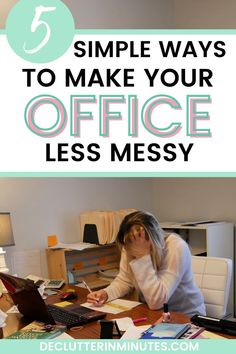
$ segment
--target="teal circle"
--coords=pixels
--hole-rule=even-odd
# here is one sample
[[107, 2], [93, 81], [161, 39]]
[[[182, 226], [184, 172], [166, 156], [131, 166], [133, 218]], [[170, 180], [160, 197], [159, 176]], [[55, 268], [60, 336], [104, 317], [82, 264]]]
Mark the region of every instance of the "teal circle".
[[15, 53], [27, 61], [35, 63], [45, 63], [55, 60], [63, 55], [68, 49], [72, 43], [75, 31], [74, 20], [72, 15], [66, 5], [59, 0], [20, 0], [12, 9], [7, 19], [6, 28], [6, 33], [9, 44]]

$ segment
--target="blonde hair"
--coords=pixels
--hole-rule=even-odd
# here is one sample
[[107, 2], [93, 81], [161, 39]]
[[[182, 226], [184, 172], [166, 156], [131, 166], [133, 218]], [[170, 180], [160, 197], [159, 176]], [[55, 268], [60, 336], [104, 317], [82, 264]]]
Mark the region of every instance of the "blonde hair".
[[165, 239], [166, 235], [160, 226], [157, 220], [151, 213], [144, 211], [136, 211], [127, 215], [123, 220], [121, 224], [118, 232], [116, 241], [119, 246], [122, 247], [125, 245], [125, 237], [133, 225], [139, 225], [143, 227], [147, 236], [148, 236], [152, 244], [151, 253], [152, 262], [154, 267], [159, 270], [162, 258], [164, 253], [165, 243]]

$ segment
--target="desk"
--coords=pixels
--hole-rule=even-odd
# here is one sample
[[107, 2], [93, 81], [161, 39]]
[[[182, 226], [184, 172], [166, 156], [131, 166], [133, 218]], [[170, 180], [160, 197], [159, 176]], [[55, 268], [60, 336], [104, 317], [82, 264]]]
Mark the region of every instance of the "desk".
[[[145, 303], [138, 306], [128, 311], [123, 312], [119, 314], [107, 314], [106, 319], [112, 319], [121, 317], [125, 317], [129, 316], [133, 319], [142, 317], [146, 317], [148, 318], [147, 322], [140, 323], [140, 325], [151, 324], [155, 322], [161, 315], [163, 311], [150, 310]], [[73, 331], [68, 330], [67, 333], [76, 339], [98, 339], [100, 336], [100, 324], [96, 322], [85, 324], [82, 329], [77, 331]], [[4, 337], [5, 337], [16, 331], [24, 326], [29, 323], [19, 314], [9, 314], [7, 318], [7, 326], [3, 328], [3, 333]], [[85, 303], [88, 292], [86, 289], [75, 287], [72, 287], [77, 291], [78, 299], [70, 302]], [[0, 299], [0, 307], [3, 311], [7, 311], [12, 305], [9, 295], [5, 294]], [[184, 323], [189, 322], [189, 318], [185, 315], [178, 313], [171, 313], [173, 323]], [[53, 296], [48, 296], [46, 303], [52, 304], [60, 301], [57, 295]], [[235, 338], [231, 336], [225, 335], [223, 336], [229, 338]], [[73, 288], [70, 286], [65, 286], [65, 288]], [[127, 298], [132, 299], [132, 295]]]

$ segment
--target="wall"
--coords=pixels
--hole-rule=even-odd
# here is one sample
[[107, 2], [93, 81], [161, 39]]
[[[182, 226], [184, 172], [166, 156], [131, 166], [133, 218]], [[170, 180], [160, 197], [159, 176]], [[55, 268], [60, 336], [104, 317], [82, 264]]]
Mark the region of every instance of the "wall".
[[236, 178], [164, 178], [163, 178], [153, 180], [153, 186], [154, 208], [155, 213], [161, 221], [179, 221], [204, 220], [209, 219], [231, 221], [236, 223]]
[[125, 0], [64, 0], [74, 15], [77, 28], [146, 28], [173, 28], [174, 24], [173, 0]]
[[[64, 0], [74, 14], [76, 25], [79, 28], [176, 28], [236, 28], [236, 20], [235, 16], [236, 10], [236, 4], [235, 0], [201, 0], [145, 0], [87, 0]], [[5, 20], [8, 12], [18, 0], [0, 0], [0, 28], [5, 28]]]
[[[147, 1], [139, 0], [64, 0], [63, 2], [67, 4], [74, 16], [77, 29], [78, 28], [148, 28], [174, 28], [174, 5], [173, 0], [145, 0]], [[0, 28], [4, 28], [7, 15], [11, 7], [19, 0], [0, 0]]]
[[236, 27], [236, 4], [235, 0], [194, 0], [174, 0], [176, 28], [208, 28], [235, 29]]
[[20, 272], [16, 269], [12, 269], [13, 265], [10, 259], [14, 252], [39, 249], [41, 250], [42, 263], [43, 273], [46, 274], [46, 267], [44, 251], [47, 246], [47, 236], [51, 234], [56, 234], [61, 242], [75, 242], [79, 240], [79, 212], [91, 209], [106, 209], [135, 208], [153, 210], [151, 191], [150, 180], [143, 179], [95, 178], [31, 178], [0, 178], [0, 211], [11, 211], [13, 228], [16, 246], [7, 248], [7, 253], [8, 257], [7, 262], [13, 272]]
[[8, 13], [12, 7], [17, 1], [18, 0], [0, 0], [0, 28], [4, 28], [5, 26], [6, 16], [7, 18]]

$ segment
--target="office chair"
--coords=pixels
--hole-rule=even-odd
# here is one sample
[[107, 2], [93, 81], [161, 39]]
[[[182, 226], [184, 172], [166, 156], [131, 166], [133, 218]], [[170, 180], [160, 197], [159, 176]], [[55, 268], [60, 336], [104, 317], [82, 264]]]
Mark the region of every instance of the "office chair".
[[212, 317], [221, 318], [225, 316], [229, 297], [232, 274], [232, 260], [225, 258], [210, 257], [192, 256], [192, 269], [194, 276], [195, 281], [197, 286], [201, 289], [203, 295], [206, 308], [206, 314]]

